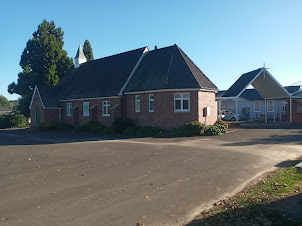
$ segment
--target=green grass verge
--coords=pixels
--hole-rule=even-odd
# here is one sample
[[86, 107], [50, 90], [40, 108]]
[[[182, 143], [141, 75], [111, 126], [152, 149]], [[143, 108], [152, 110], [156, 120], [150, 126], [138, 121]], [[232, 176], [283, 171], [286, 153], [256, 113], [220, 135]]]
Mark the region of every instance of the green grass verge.
[[[297, 222], [289, 216], [280, 210], [279, 206], [273, 203], [280, 200], [284, 205], [287, 205], [285, 198], [295, 195], [302, 194], [302, 174], [297, 174], [295, 166], [278, 170], [268, 175], [268, 177], [255, 185], [248, 188], [239, 194], [227, 200], [223, 200], [217, 204], [217, 206], [209, 210], [203, 212], [199, 218], [193, 221], [188, 225], [302, 225], [302, 222]], [[295, 206], [287, 206], [286, 209], [291, 208], [291, 211], [295, 211]]]

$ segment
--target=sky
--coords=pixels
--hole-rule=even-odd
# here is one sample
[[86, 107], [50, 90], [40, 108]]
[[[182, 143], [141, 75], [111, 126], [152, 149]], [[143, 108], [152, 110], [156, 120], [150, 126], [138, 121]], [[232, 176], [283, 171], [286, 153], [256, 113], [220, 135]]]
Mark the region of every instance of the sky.
[[49, 21], [54, 20], [57, 27], [61, 27], [64, 32], [64, 48], [68, 53], [68, 57], [75, 57], [79, 43], [83, 44], [86, 39], [90, 41], [95, 59], [147, 46], [153, 51], [155, 45], [160, 48], [177, 44], [220, 90], [228, 89], [242, 74], [264, 66], [284, 86], [291, 85], [295, 83], [302, 84], [302, 0], [227, 0], [185, 0], [121, 1], [114, 0], [110, 1], [80, 1], [54, 0], [50, 1], [18, 0], [0, 1], [1, 12], [0, 17], [1, 32], [0, 39], [1, 48], [0, 55], [0, 94], [11, 100], [17, 99], [19, 95], [12, 95], [7, 92], [7, 85], [18, 79], [18, 73], [22, 71], [19, 65], [21, 54], [27, 43], [44, 19]]

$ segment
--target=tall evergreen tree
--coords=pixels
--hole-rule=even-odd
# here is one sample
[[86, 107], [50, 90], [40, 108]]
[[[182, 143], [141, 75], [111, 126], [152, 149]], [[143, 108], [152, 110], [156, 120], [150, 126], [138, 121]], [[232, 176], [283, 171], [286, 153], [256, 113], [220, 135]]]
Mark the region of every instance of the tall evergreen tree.
[[43, 84], [55, 86], [59, 81], [59, 80], [73, 64], [72, 60], [67, 56], [67, 52], [63, 48], [64, 43], [63, 38], [64, 33], [60, 27], [56, 28], [54, 21], [49, 22], [45, 20], [38, 26], [38, 30], [33, 33], [33, 38], [28, 41], [24, 50], [21, 56], [20, 65], [23, 71], [18, 74], [18, 79], [17, 83], [14, 82], [8, 85], [8, 92], [12, 94], [15, 93], [21, 95], [19, 107], [22, 113], [28, 115], [29, 113], [28, 109], [34, 86], [38, 84]]
[[84, 43], [83, 50], [84, 54], [87, 60], [87, 61], [91, 61], [94, 60], [92, 48], [90, 42], [87, 40], [86, 39]]

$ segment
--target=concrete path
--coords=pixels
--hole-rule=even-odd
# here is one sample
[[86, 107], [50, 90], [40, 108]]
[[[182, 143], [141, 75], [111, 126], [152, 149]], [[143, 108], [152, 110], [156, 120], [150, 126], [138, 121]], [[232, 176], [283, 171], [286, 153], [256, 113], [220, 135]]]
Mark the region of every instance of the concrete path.
[[221, 198], [232, 195], [238, 191], [249, 181], [258, 175], [268, 170], [272, 170], [276, 165], [282, 166], [284, 161], [294, 159], [302, 154], [302, 130], [262, 129], [251, 129], [238, 131], [216, 137], [172, 138], [100, 138], [93, 136], [62, 132], [44, 132], [21, 130], [0, 130], [0, 225], [135, 225], [139, 223], [147, 225], [183, 225], [198, 213]]

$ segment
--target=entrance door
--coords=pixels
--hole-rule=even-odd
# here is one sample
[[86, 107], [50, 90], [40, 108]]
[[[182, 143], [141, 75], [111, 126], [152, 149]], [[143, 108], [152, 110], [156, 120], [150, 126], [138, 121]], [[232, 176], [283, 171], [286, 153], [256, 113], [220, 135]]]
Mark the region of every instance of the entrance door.
[[35, 111], [35, 126], [38, 126], [40, 123], [40, 110], [38, 106], [36, 106]]
[[247, 120], [251, 119], [250, 118], [250, 108], [242, 108], [242, 119]]

